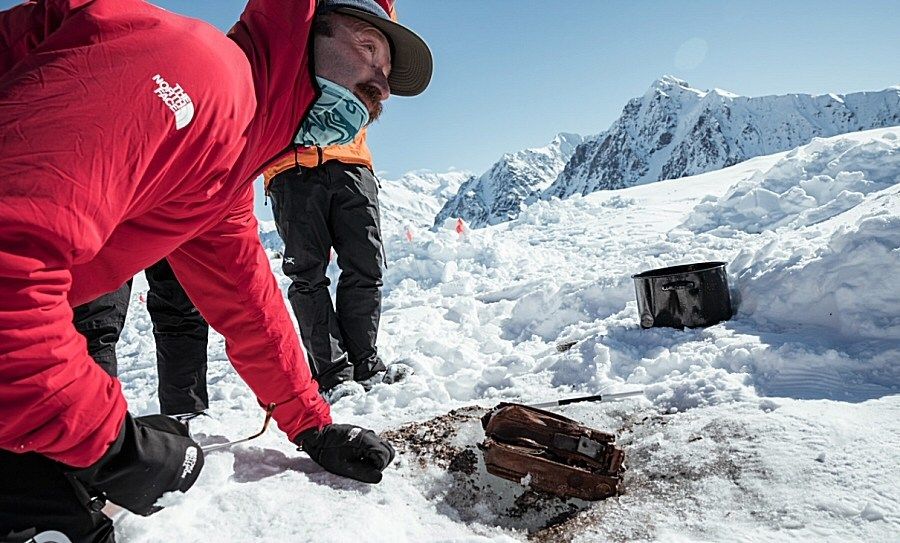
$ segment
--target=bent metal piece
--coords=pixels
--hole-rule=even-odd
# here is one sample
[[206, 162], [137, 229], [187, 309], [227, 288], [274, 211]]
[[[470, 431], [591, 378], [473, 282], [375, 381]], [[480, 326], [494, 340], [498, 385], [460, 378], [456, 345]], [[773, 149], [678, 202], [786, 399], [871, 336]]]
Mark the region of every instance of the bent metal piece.
[[529, 488], [566, 497], [575, 497], [587, 500], [598, 500], [617, 495], [620, 491], [620, 483], [624, 468], [624, 451], [614, 445], [615, 435], [583, 426], [575, 421], [549, 412], [518, 404], [502, 403], [482, 418], [482, 425], [485, 431], [485, 441], [479, 444], [488, 473], [522, 484], [526, 481]]
[[234, 445], [250, 441], [259, 437], [265, 433], [272, 418], [272, 415], [277, 404], [275, 403], [270, 403], [266, 408], [266, 415], [262, 429], [257, 433], [246, 438], [224, 443], [209, 445], [201, 448], [204, 454], [218, 450], [229, 448]]

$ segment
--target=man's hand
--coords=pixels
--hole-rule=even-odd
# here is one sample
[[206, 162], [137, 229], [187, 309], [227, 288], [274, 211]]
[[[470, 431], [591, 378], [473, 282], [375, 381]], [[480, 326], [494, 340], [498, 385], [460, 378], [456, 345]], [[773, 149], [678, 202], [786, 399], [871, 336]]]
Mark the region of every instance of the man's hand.
[[295, 443], [323, 468], [333, 473], [367, 483], [379, 483], [382, 478], [382, 472], [394, 458], [395, 452], [392, 446], [370, 430], [351, 425], [341, 424], [330, 424], [321, 430], [311, 429], [301, 433], [295, 439]]
[[103, 457], [90, 467], [69, 472], [93, 494], [99, 493], [114, 503], [140, 515], [148, 515], [162, 509], [154, 504], [164, 493], [177, 490], [185, 492], [194, 484], [203, 465], [203, 454], [198, 444], [191, 439], [185, 426], [173, 419], [163, 415], [156, 415], [134, 418], [127, 413], [124, 425], [117, 439]]

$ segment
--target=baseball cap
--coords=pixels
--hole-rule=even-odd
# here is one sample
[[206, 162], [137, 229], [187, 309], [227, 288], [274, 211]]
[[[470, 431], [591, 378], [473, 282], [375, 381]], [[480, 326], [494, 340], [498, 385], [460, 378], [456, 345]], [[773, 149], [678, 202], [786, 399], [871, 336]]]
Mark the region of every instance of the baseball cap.
[[388, 80], [391, 93], [400, 96], [414, 96], [423, 92], [431, 80], [433, 68], [433, 61], [431, 51], [423, 39], [407, 27], [393, 21], [382, 5], [375, 0], [320, 0], [317, 12], [336, 12], [360, 19], [379, 29], [390, 42], [392, 57], [391, 61], [392, 67]]

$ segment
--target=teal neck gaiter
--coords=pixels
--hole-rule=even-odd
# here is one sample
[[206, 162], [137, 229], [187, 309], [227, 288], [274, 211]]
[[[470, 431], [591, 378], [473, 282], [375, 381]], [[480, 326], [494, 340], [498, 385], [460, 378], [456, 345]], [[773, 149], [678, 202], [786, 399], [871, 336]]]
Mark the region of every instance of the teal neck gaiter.
[[321, 89], [321, 95], [313, 105], [309, 113], [303, 121], [300, 130], [294, 140], [296, 144], [307, 147], [317, 146], [342, 145], [350, 143], [368, 122], [369, 116], [366, 106], [348, 89], [329, 80], [319, 77], [315, 77]]

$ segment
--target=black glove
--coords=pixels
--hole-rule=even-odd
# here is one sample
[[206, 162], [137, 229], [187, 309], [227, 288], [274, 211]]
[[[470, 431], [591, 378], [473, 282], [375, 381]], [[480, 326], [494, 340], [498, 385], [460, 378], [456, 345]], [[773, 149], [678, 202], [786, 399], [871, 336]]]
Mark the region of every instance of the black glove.
[[367, 483], [379, 483], [382, 478], [382, 472], [394, 458], [395, 452], [392, 446], [370, 430], [347, 424], [331, 424], [321, 430], [311, 429], [299, 434], [295, 439], [295, 443], [317, 463], [329, 472]]
[[114, 503], [140, 515], [149, 515], [161, 509], [153, 504], [165, 493], [176, 490], [185, 492], [194, 484], [202, 468], [204, 461], [201, 448], [189, 435], [186, 427], [172, 418], [162, 415], [154, 415], [136, 418], [126, 413], [126, 418], [119, 436], [104, 456], [90, 467], [69, 472], [92, 494], [101, 494]]

